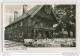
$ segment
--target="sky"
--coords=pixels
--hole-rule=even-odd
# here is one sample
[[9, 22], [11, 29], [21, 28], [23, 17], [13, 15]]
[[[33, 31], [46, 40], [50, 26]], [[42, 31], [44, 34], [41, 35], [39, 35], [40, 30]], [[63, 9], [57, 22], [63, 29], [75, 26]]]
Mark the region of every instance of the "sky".
[[[10, 18], [12, 23], [13, 21], [14, 23], [14, 11], [18, 11], [18, 16], [22, 15], [23, 11], [23, 5], [3, 5], [3, 28], [5, 28], [8, 24], [9, 26]], [[35, 6], [37, 5], [29, 5], [31, 4], [27, 5], [25, 8], [27, 9], [27, 12], [29, 10]], [[53, 4], [52, 6], [54, 7]]]
[[[5, 27], [9, 24], [10, 18], [12, 23], [14, 20], [14, 11], [18, 11], [18, 16], [22, 15], [23, 11], [23, 5], [3, 5], [3, 27]], [[27, 11], [31, 9], [31, 8], [35, 6], [36, 5], [29, 5], [25, 7], [27, 10]]]

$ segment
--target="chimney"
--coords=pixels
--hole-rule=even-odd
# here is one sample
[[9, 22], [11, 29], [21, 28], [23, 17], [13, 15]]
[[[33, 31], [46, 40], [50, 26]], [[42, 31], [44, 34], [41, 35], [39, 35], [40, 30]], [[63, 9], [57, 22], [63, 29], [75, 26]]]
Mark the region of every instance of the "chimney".
[[18, 12], [16, 11], [14, 11], [14, 21], [16, 21], [18, 17]]
[[10, 16], [9, 20], [9, 24], [13, 23], [12, 22], [12, 18]]
[[24, 15], [27, 11], [27, 5], [23, 5], [23, 13]]

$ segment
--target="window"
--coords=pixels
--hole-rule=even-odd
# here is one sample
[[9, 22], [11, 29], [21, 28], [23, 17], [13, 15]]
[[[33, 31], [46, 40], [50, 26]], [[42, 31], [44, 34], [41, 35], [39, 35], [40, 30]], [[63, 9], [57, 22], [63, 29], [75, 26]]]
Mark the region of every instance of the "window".
[[28, 25], [31, 26], [31, 19], [28, 19]]
[[43, 27], [43, 23], [40, 23], [40, 27]]
[[9, 28], [7, 28], [6, 30], [8, 33], [9, 29]]
[[15, 28], [17, 28], [17, 25], [15, 25]]
[[12, 27], [11, 25], [11, 29], [12, 31]]
[[20, 26], [23, 26], [23, 22], [20, 22]]
[[51, 8], [52, 10], [51, 6], [47, 6], [46, 8], [45, 6], [45, 12], [50, 15], [51, 13]]
[[20, 32], [19, 35], [19, 37], [23, 37], [23, 32]]

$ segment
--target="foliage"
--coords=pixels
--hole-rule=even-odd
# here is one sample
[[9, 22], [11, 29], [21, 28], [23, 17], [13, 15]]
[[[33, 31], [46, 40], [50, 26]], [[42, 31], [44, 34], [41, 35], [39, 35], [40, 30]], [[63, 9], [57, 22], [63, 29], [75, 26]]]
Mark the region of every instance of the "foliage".
[[74, 5], [55, 5], [54, 10], [55, 15], [56, 14], [57, 21], [60, 22], [64, 22], [64, 23], [68, 22], [72, 21], [71, 22], [75, 23], [75, 15], [76, 17], [75, 13], [76, 15], [75, 9], [76, 11], [76, 6]]

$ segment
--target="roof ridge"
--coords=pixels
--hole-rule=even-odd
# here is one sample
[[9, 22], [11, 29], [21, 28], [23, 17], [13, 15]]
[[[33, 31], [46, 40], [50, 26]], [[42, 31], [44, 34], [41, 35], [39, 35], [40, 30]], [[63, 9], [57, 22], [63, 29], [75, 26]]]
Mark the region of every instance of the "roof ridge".
[[33, 17], [43, 6], [42, 4], [41, 7], [40, 7], [30, 16]]
[[[37, 5], [32, 8], [24, 14], [23, 14], [17, 18], [19, 20], [17, 20], [13, 22], [10, 24], [8, 26], [19, 21], [28, 16], [28, 15], [32, 15], [30, 17], [33, 17], [43, 7], [43, 5]], [[30, 12], [32, 10], [36, 8], [37, 9], [37, 11], [35, 10], [35, 11]], [[40, 7], [39, 7], [40, 6]], [[37, 8], [36, 7], [37, 7]], [[19, 18], [19, 19], [18, 18]], [[7, 27], [7, 26], [6, 27]]]

